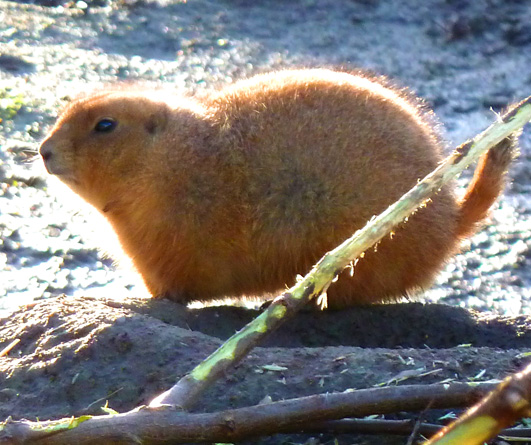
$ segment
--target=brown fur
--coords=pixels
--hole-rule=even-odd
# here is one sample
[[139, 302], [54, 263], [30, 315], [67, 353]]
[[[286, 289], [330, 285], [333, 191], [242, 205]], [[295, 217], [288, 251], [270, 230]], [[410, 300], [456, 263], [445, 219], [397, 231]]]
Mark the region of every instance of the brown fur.
[[[415, 102], [365, 77], [324, 70], [293, 70], [257, 76], [199, 99], [168, 98], [160, 93], [130, 90], [104, 91], [73, 102], [65, 110], [40, 149], [50, 173], [56, 174], [82, 197], [105, 214], [114, 227], [123, 246], [154, 296], [166, 296], [182, 303], [231, 296], [258, 295], [292, 285], [297, 274], [305, 274], [317, 260], [382, 211], [436, 167], [442, 158], [440, 144], [431, 124]], [[356, 264], [354, 276], [344, 272], [328, 292], [329, 306], [336, 307], [394, 299], [429, 285], [446, 260], [458, 250], [460, 239], [473, 232], [503, 188], [505, 173], [513, 155], [515, 142], [507, 139], [483, 157], [464, 199], [458, 204], [451, 189], [442, 189], [428, 206], [420, 210]], [[112, 133], [97, 133], [93, 128], [101, 118], [112, 118], [119, 123]]]

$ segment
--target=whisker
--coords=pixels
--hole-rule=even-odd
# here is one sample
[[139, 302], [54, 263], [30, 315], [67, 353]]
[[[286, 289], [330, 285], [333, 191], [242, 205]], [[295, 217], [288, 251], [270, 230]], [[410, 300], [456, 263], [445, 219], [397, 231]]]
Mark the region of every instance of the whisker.
[[22, 163], [25, 164], [30, 164], [35, 162], [39, 160], [40, 159], [40, 155], [36, 154], [28, 158], [23, 160]]
[[20, 152], [24, 154], [37, 154], [39, 153], [38, 149], [27, 147], [23, 147], [25, 148], [20, 149]]

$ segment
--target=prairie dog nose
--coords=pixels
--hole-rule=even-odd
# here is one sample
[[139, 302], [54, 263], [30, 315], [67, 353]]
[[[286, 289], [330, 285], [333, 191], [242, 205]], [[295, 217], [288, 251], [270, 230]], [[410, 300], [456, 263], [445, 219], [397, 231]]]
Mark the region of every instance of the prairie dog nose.
[[55, 174], [60, 173], [56, 170], [58, 170], [57, 165], [54, 166], [54, 164], [57, 164], [57, 157], [54, 156], [54, 149], [53, 144], [49, 143], [48, 141], [44, 141], [39, 148], [39, 153], [43, 160], [44, 165], [49, 174]]
[[39, 149], [39, 152], [41, 156], [45, 162], [49, 160], [52, 156], [53, 155], [53, 151], [52, 147], [48, 144], [47, 145], [45, 140], [41, 145]]

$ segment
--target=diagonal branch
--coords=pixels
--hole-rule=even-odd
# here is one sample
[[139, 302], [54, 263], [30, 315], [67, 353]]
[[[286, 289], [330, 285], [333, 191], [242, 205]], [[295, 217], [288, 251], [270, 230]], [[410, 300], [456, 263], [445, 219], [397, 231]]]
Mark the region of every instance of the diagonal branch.
[[531, 118], [531, 96], [514, 107], [480, 135], [458, 147], [439, 167], [425, 178], [398, 201], [335, 249], [325, 254], [306, 276], [284, 294], [276, 298], [266, 311], [229, 339], [216, 351], [170, 389], [157, 397], [149, 405], [154, 407], [166, 404], [179, 406], [184, 409], [189, 409], [203, 391], [230, 367], [240, 360], [267, 334], [271, 332], [309, 301], [325, 292], [332, 281], [341, 271], [366, 250], [381, 239], [442, 187], [482, 154], [525, 125]]

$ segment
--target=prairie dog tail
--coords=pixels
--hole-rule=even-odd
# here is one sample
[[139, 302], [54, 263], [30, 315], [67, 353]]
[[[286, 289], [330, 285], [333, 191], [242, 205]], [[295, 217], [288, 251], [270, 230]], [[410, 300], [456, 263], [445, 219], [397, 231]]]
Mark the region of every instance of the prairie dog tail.
[[474, 233], [477, 229], [480, 222], [486, 217], [491, 206], [504, 189], [506, 173], [511, 162], [518, 154], [518, 132], [506, 138], [492, 148], [480, 158], [472, 180], [464, 196], [459, 204], [460, 209], [456, 234], [459, 238], [464, 238]]

